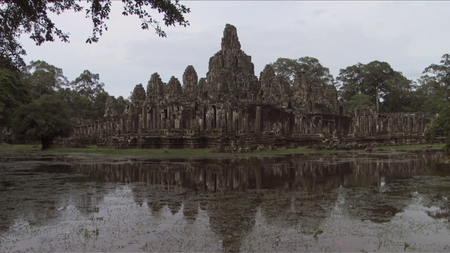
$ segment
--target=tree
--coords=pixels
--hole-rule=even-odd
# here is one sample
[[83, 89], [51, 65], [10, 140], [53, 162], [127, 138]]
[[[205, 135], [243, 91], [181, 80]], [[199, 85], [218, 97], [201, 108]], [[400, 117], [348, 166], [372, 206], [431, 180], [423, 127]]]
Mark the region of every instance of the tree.
[[[373, 61], [367, 64], [363, 64], [359, 63], [340, 70], [340, 73], [337, 79], [341, 85], [339, 90], [341, 99], [347, 105], [352, 97], [358, 94], [364, 94], [369, 96], [373, 104], [375, 104], [378, 112], [382, 111], [389, 112], [402, 110], [402, 104], [395, 103], [398, 98], [396, 96], [402, 95], [405, 100], [407, 96], [402, 92], [409, 92], [411, 89], [411, 81], [404, 77], [402, 73], [394, 70], [392, 68], [387, 62]], [[391, 105], [392, 109], [387, 105]]]
[[346, 106], [349, 111], [353, 111], [356, 109], [363, 109], [368, 106], [371, 107], [375, 106], [374, 105], [371, 101], [370, 97], [368, 95], [362, 94], [357, 94], [351, 98]]
[[413, 93], [412, 106], [416, 111], [420, 112], [436, 114], [446, 105], [444, 104], [450, 103], [446, 99], [445, 87], [441, 86], [437, 81], [436, 78], [425, 75], [418, 80], [418, 84], [417, 88]]
[[433, 79], [433, 81], [437, 83], [442, 89], [443, 90], [446, 101], [450, 101], [450, 55], [448, 54], [444, 54], [441, 58], [440, 64], [432, 64], [426, 68], [423, 72], [423, 74], [430, 74], [434, 75], [430, 77], [429, 76], [425, 76], [428, 78]]
[[[98, 42], [99, 38], [108, 28], [106, 22], [109, 18], [111, 8], [112, 0], [88, 0], [91, 6], [85, 7], [80, 5], [73, 0], [35, 0], [31, 1], [15, 0], [1, 0], [0, 9], [0, 58], [8, 59], [10, 64], [17, 66], [24, 66], [24, 62], [22, 58], [26, 53], [18, 41], [18, 39], [23, 33], [30, 34], [30, 38], [36, 42], [36, 46], [48, 41], [53, 41], [59, 39], [64, 42], [69, 42], [69, 34], [59, 29], [49, 16], [49, 12], [59, 15], [66, 11], [72, 11], [79, 12], [85, 10], [86, 18], [91, 18], [93, 25], [92, 35], [85, 41], [88, 43]], [[149, 13], [148, 9], [156, 10], [159, 13], [163, 13], [163, 21], [165, 26], [174, 26], [178, 25], [186, 27], [190, 23], [185, 19], [184, 15], [190, 12], [190, 9], [180, 4], [178, 0], [174, 2], [167, 0], [122, 0], [123, 6], [123, 16], [134, 15], [139, 17], [141, 21], [141, 29], [148, 29], [151, 25], [160, 37], [166, 37], [166, 33], [162, 29], [160, 22], [152, 17]]]
[[105, 113], [105, 109], [106, 101], [109, 96], [110, 95], [106, 92], [102, 92], [97, 94], [92, 104], [92, 109], [90, 114], [90, 118], [95, 119], [97, 119], [103, 117]]
[[350, 66], [344, 69], [341, 69], [339, 75], [336, 79], [339, 81], [340, 85], [339, 91], [341, 100], [345, 103], [349, 102], [355, 95], [362, 94], [366, 95], [370, 97], [367, 93], [364, 81], [365, 69], [364, 64], [358, 63], [358, 64]]
[[73, 91], [66, 90], [62, 90], [60, 94], [64, 100], [68, 102], [73, 113], [78, 117], [95, 119], [103, 116], [105, 110], [105, 106], [106, 100], [109, 95], [104, 89], [104, 83], [100, 82], [99, 74], [92, 73], [88, 70], [84, 70], [71, 84]]
[[67, 78], [63, 75], [63, 70], [52, 65], [42, 60], [36, 61], [31, 61], [29, 65], [25, 67], [25, 71], [23, 73], [23, 79], [26, 84], [29, 85], [32, 94], [35, 99], [39, 98], [42, 94], [52, 94], [59, 89], [69, 85]]
[[24, 103], [28, 102], [29, 98], [28, 91], [23, 83], [12, 71], [5, 69], [0, 69], [0, 127], [10, 126], [12, 115], [14, 114], [14, 110]]
[[311, 57], [302, 57], [297, 60], [300, 65], [300, 69], [305, 73], [307, 81], [312, 85], [334, 85], [334, 79], [330, 72], [328, 68], [325, 67], [320, 63], [318, 59]]
[[302, 57], [298, 59], [278, 58], [275, 62], [271, 64], [274, 69], [276, 74], [282, 77], [289, 82], [291, 86], [293, 85], [296, 73], [299, 71], [304, 71], [307, 81], [312, 85], [334, 85], [334, 78], [330, 73], [329, 69], [325, 67], [320, 63], [318, 59], [311, 57]]
[[446, 106], [450, 101], [449, 92], [450, 94], [450, 57], [448, 54], [444, 54], [439, 64], [432, 64], [425, 69], [421, 78], [417, 80], [417, 89], [413, 93], [411, 106], [417, 111], [436, 114], [440, 112], [442, 108]]
[[100, 82], [99, 74], [96, 74], [92, 73], [88, 70], [84, 70], [75, 80], [71, 82], [71, 86], [73, 87], [76, 92], [83, 96], [87, 97], [93, 101], [98, 94], [105, 92], [104, 89], [104, 83]]
[[43, 95], [38, 99], [27, 105], [21, 107], [16, 114], [13, 123], [13, 130], [16, 137], [31, 140], [41, 140], [43, 150], [49, 148], [52, 142], [55, 137], [64, 137], [69, 136], [72, 127], [72, 123], [70, 120], [70, 116], [65, 103], [61, 100], [51, 95]]
[[69, 110], [70, 115], [75, 118], [89, 118], [90, 113], [91, 114], [93, 102], [88, 97], [84, 96], [82, 96], [74, 90], [69, 88], [62, 88], [64, 89], [59, 89], [57, 93], [55, 95], [67, 105], [67, 109]]
[[117, 107], [119, 115], [120, 114], [122, 114], [127, 106], [130, 105], [131, 102], [130, 99], [126, 99], [122, 96], [119, 96], [117, 99], [118, 107]]
[[300, 64], [294, 59], [282, 58], [278, 58], [275, 62], [271, 64], [277, 76], [280, 76], [286, 80], [292, 86], [294, 82], [295, 75], [300, 69]]
[[435, 137], [440, 136], [444, 137], [446, 140], [447, 144], [450, 144], [450, 103], [447, 103], [441, 110], [438, 116], [428, 125], [426, 130], [425, 135], [428, 140], [433, 140]]
[[412, 81], [404, 77], [399, 73], [397, 76], [390, 80], [390, 83], [388, 83], [387, 92], [383, 95], [382, 110], [387, 113], [402, 112], [413, 112], [418, 111], [414, 107], [414, 95], [415, 95], [414, 91], [415, 87]]

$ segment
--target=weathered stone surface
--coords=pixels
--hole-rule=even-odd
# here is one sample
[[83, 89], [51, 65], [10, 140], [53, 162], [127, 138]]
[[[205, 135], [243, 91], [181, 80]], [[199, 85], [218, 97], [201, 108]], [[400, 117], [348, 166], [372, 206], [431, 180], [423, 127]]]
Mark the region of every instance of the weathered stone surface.
[[259, 89], [259, 83], [257, 78], [254, 73], [254, 65], [251, 60], [251, 56], [246, 55], [240, 48], [240, 44], [238, 38], [236, 29], [234, 26], [227, 24], [224, 32], [224, 36], [222, 40], [222, 49], [209, 59], [209, 70], [207, 74], [208, 92], [208, 96], [210, 100], [220, 102], [218, 101], [224, 102], [225, 101], [235, 103], [242, 100], [253, 101]]
[[236, 27], [230, 24], [226, 24], [223, 34], [223, 36], [221, 46], [221, 50], [225, 51], [226, 50], [241, 50], [241, 45], [238, 38], [237, 31]]
[[304, 71], [300, 71], [296, 73], [294, 81], [292, 102], [294, 107], [297, 114], [315, 113], [330, 114], [340, 114], [340, 104], [338, 100], [338, 95], [336, 87], [333, 85], [310, 84], [307, 80]]
[[147, 86], [147, 101], [150, 103], [155, 103], [159, 102], [164, 99], [165, 84], [163, 82], [160, 77], [158, 73], [153, 73], [155, 74], [152, 74]]
[[197, 89], [198, 83], [198, 77], [197, 73], [195, 69], [192, 65], [189, 65], [184, 72], [183, 77], [183, 93], [189, 98], [196, 98], [198, 93]]
[[276, 76], [275, 71], [272, 66], [268, 64], [268, 66], [267, 64], [262, 72], [261, 71], [259, 82], [260, 80], [260, 90], [258, 94], [258, 100], [265, 103], [270, 104], [274, 103], [273, 98], [273, 93], [276, 80]]
[[172, 76], [167, 85], [166, 86], [165, 95], [166, 93], [166, 99], [169, 101], [178, 101], [183, 93], [181, 84], [178, 79], [173, 76]]
[[289, 83], [280, 76], [276, 76], [275, 72], [272, 66], [268, 64], [260, 74], [260, 88], [257, 99], [261, 102], [265, 104], [269, 104], [286, 108], [288, 107], [291, 95]]
[[367, 148], [378, 144], [419, 143], [424, 141], [423, 131], [432, 118], [422, 114], [396, 114], [380, 115], [372, 108], [358, 109], [351, 115], [345, 115], [338, 100], [337, 90], [332, 84], [323, 85], [308, 82], [304, 72], [297, 72], [292, 88], [284, 77], [276, 75], [272, 66], [267, 65], [261, 73], [259, 80], [254, 74], [254, 66], [250, 57], [243, 52], [234, 26], [226, 25], [220, 51], [210, 58], [208, 72], [205, 78], [199, 78], [193, 66], [188, 66], [183, 75], [183, 87], [178, 79], [172, 76], [167, 85], [162, 81], [158, 73], [154, 73], [149, 80], [146, 93], [142, 85], [137, 85], [133, 91], [130, 104], [121, 115], [114, 110], [117, 104], [113, 97], [108, 98], [104, 118], [90, 121], [79, 120], [74, 131], [74, 138], [90, 139], [99, 145], [126, 148], [138, 147], [143, 148], [210, 148], [227, 152], [244, 152], [259, 149], [272, 149], [305, 145], [314, 146], [320, 148]]
[[105, 106], [105, 112], [104, 117], [114, 117], [119, 115], [118, 108], [118, 104], [116, 98], [113, 96], [109, 96], [106, 101]]
[[198, 97], [200, 100], [204, 100], [208, 98], [208, 87], [206, 78], [200, 78], [198, 84], [197, 88], [198, 92]]

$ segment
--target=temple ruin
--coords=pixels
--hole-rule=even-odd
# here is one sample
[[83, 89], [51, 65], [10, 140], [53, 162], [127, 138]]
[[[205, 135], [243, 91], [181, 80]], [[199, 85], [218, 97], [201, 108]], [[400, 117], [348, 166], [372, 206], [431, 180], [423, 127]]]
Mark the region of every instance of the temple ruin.
[[227, 24], [224, 31], [220, 51], [210, 58], [208, 71], [205, 78], [200, 78], [193, 66], [187, 66], [181, 81], [172, 76], [166, 85], [157, 73], [152, 74], [146, 88], [141, 84], [136, 85], [132, 93], [130, 105], [122, 112], [117, 111], [117, 100], [112, 96], [108, 98], [104, 117], [96, 120], [77, 119], [75, 128], [67, 143], [96, 144], [103, 147], [124, 148], [211, 148], [217, 151], [249, 151], [257, 149], [268, 149], [311, 145], [341, 148], [346, 146], [403, 143], [420, 143], [424, 141], [423, 133], [431, 118], [421, 114], [393, 114], [381, 115], [370, 109], [358, 110], [354, 112], [345, 112], [338, 99], [336, 86], [308, 83], [305, 73], [297, 72], [293, 86], [277, 75], [271, 65], [266, 65], [258, 78], [255, 74], [251, 56], [242, 51], [235, 26]]

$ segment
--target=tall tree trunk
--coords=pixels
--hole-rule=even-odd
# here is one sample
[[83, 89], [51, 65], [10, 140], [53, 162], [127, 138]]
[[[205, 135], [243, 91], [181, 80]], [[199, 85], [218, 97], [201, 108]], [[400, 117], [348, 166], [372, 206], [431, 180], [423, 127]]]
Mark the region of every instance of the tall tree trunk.
[[50, 148], [50, 146], [52, 143], [52, 139], [50, 138], [42, 138], [41, 140], [42, 146], [41, 150], [44, 150]]
[[376, 92], [376, 111], [379, 115], [379, 91], [377, 87]]

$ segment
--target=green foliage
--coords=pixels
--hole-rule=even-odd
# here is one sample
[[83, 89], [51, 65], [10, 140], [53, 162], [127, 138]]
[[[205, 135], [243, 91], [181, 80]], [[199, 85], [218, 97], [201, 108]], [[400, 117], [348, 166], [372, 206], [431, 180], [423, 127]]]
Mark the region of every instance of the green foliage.
[[117, 106], [118, 110], [119, 113], [123, 113], [125, 109], [131, 102], [129, 99], [125, 99], [123, 96], [119, 96], [117, 99], [118, 107]]
[[74, 90], [69, 88], [65, 88], [63, 89], [59, 89], [57, 93], [54, 95], [56, 96], [63, 101], [64, 101], [67, 106], [70, 113], [74, 118], [89, 118], [89, 116], [88, 116], [91, 112], [93, 103], [88, 97], [82, 96]]
[[371, 107], [376, 106], [371, 102], [371, 98], [367, 95], [363, 94], [358, 94], [354, 96], [348, 102], [346, 106], [349, 111], [353, 111], [357, 108], [359, 109], [363, 109], [367, 107]]
[[[92, 35], [87, 39], [86, 43], [98, 42], [99, 38], [108, 28], [106, 22], [109, 18], [112, 0], [89, 0], [90, 6], [86, 8], [72, 0], [60, 0], [56, 1], [46, 0], [35, 0], [31, 1], [13, 0], [1, 1], [0, 10], [0, 53], [0, 58], [8, 59], [11, 64], [17, 67], [21, 67], [25, 65], [22, 57], [26, 52], [19, 43], [18, 39], [23, 33], [30, 34], [30, 38], [36, 42], [36, 46], [48, 41], [53, 41], [59, 39], [64, 42], [69, 42], [69, 35], [57, 27], [50, 17], [52, 12], [59, 15], [67, 11], [72, 11], [79, 12], [85, 10], [86, 17], [92, 20], [93, 26]], [[126, 16], [132, 15], [139, 17], [142, 29], [149, 29], [150, 26], [154, 28], [157, 34], [161, 37], [166, 37], [166, 33], [162, 29], [160, 22], [155, 19], [149, 14], [148, 9], [155, 10], [163, 14], [163, 21], [165, 26], [174, 26], [178, 25], [186, 27], [190, 23], [183, 17], [191, 10], [180, 4], [178, 0], [173, 1], [159, 0], [122, 0], [123, 6], [123, 10], [122, 14]]]
[[63, 137], [69, 135], [72, 127], [72, 124], [70, 120], [70, 116], [65, 103], [61, 100], [51, 95], [43, 95], [38, 99], [27, 105], [21, 107], [16, 114], [13, 123], [13, 130], [16, 137], [31, 140], [40, 140], [42, 143], [42, 149], [48, 148], [54, 138], [59, 136]]
[[71, 85], [75, 90], [78, 93], [82, 96], [85, 96], [92, 100], [94, 100], [96, 96], [100, 93], [105, 92], [104, 89], [104, 83], [100, 82], [100, 79], [99, 74], [96, 74], [92, 73], [88, 70], [84, 70], [75, 80], [71, 82]]
[[379, 111], [384, 112], [400, 112], [404, 110], [404, 105], [408, 105], [410, 102], [409, 92], [412, 90], [411, 81], [404, 77], [402, 73], [394, 70], [392, 68], [387, 62], [373, 61], [367, 64], [363, 64], [359, 63], [340, 70], [340, 74], [337, 78], [340, 84], [340, 97], [344, 104], [349, 104], [349, 102], [356, 94], [363, 94], [369, 96], [371, 102], [377, 106]]
[[271, 64], [274, 69], [276, 74], [282, 77], [293, 86], [296, 73], [300, 71], [304, 71], [308, 82], [312, 85], [330, 85], [334, 84], [334, 78], [330, 73], [329, 69], [325, 67], [320, 63], [318, 59], [311, 57], [302, 57], [298, 59], [278, 58], [277, 61]]
[[447, 54], [443, 54], [441, 62], [440, 60], [440, 65], [436, 64], [432, 64], [423, 71], [424, 75], [418, 81], [419, 85], [413, 95], [412, 105], [416, 110], [420, 112], [433, 113], [438, 113], [450, 100], [449, 94], [450, 90], [449, 84], [450, 82], [450, 56]]
[[285, 80], [289, 82], [291, 86], [293, 85], [294, 81], [295, 75], [300, 69], [300, 64], [294, 59], [282, 58], [278, 58], [275, 62], [271, 64], [273, 68], [275, 71], [276, 75], [283, 77]]
[[91, 118], [96, 119], [102, 117], [104, 117], [103, 116], [105, 112], [105, 107], [106, 101], [109, 96], [110, 95], [106, 92], [100, 92], [102, 93], [98, 93], [95, 98], [92, 105], [92, 110], [90, 115], [88, 116]]
[[300, 69], [305, 73], [308, 83], [312, 85], [333, 85], [334, 83], [334, 79], [330, 72], [330, 70], [322, 65], [319, 61], [318, 59], [311, 57], [302, 57], [297, 60], [300, 65]]
[[82, 74], [73, 81], [71, 83], [72, 88], [61, 88], [56, 92], [56, 96], [67, 104], [67, 105], [72, 117], [96, 119], [104, 115], [106, 99], [110, 95], [103, 90], [104, 85], [101, 81], [100, 83], [99, 74], [92, 73], [88, 70], [84, 70]]
[[443, 97], [444, 95], [446, 101], [450, 101], [450, 55], [448, 54], [444, 54], [441, 58], [440, 64], [432, 64], [425, 69], [423, 73], [424, 74], [432, 74], [433, 76], [431, 77], [443, 91]]
[[5, 69], [0, 69], [0, 127], [5, 126], [10, 126], [12, 116], [17, 108], [24, 103], [28, 101], [28, 93], [26, 87], [12, 71]]
[[436, 137], [440, 136], [441, 137], [445, 137], [447, 143], [450, 143], [450, 104], [448, 101], [447, 104], [443, 107], [439, 113], [438, 117], [437, 117], [428, 125], [426, 130], [425, 135], [428, 140], [432, 140]]
[[44, 94], [54, 94], [57, 90], [69, 85], [67, 78], [63, 75], [63, 70], [52, 65], [42, 60], [37, 61], [31, 61], [29, 65], [25, 69], [23, 73], [23, 79], [25, 83], [29, 86], [33, 96], [36, 100], [39, 97]]

